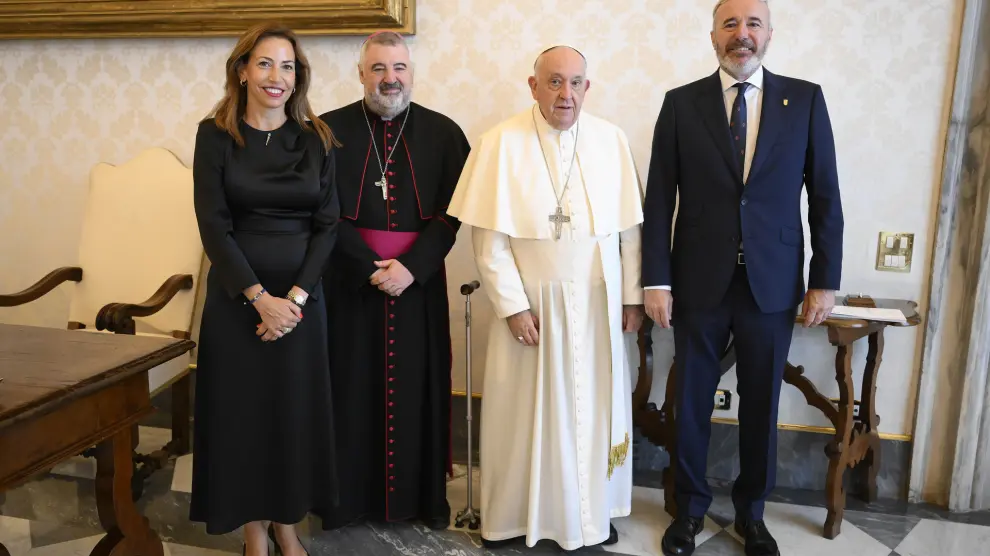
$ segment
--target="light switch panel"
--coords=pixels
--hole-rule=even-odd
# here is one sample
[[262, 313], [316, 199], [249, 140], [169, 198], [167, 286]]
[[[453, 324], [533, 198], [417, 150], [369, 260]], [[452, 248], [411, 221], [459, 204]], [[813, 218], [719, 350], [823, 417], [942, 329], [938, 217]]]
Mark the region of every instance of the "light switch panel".
[[879, 237], [876, 264], [876, 269], [881, 271], [910, 272], [912, 259], [914, 233], [880, 232]]

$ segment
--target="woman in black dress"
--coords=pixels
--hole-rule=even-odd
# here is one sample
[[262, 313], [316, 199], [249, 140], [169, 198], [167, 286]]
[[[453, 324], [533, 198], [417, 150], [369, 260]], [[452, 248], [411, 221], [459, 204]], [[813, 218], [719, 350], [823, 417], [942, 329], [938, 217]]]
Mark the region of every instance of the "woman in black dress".
[[322, 276], [336, 239], [339, 211], [334, 180], [334, 138], [329, 128], [315, 116], [309, 104], [310, 68], [292, 31], [268, 24], [249, 30], [240, 40], [227, 60], [225, 96], [198, 128], [193, 165], [196, 214], [205, 251], [211, 262], [200, 337], [197, 375], [191, 520], [205, 522], [209, 534], [223, 534], [243, 526], [247, 555], [268, 554], [268, 523], [273, 524], [278, 546], [286, 556], [305, 554], [293, 527], [310, 512], [321, 516], [337, 502], [331, 398], [328, 367], [326, 310], [322, 302], [306, 303], [319, 297]]

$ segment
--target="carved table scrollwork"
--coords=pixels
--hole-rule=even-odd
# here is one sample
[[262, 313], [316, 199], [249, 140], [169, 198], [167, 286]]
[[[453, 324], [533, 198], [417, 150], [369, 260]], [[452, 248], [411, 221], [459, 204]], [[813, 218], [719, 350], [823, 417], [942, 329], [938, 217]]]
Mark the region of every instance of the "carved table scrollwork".
[[[796, 387], [804, 396], [809, 405], [820, 410], [833, 426], [836, 432], [824, 451], [830, 460], [826, 480], [826, 504], [828, 515], [823, 528], [823, 536], [832, 540], [840, 533], [846, 498], [843, 478], [846, 469], [853, 469], [854, 484], [865, 502], [874, 502], [877, 497], [876, 481], [881, 459], [880, 440], [878, 429], [880, 420], [876, 413], [877, 378], [884, 347], [884, 329], [888, 326], [916, 326], [921, 322], [914, 301], [864, 298], [837, 299], [837, 304], [900, 309], [908, 320], [905, 324], [830, 317], [821, 326], [826, 327], [829, 343], [836, 347], [835, 376], [839, 389], [839, 403], [831, 402], [804, 374], [804, 367], [786, 363], [783, 381]], [[668, 376], [664, 401], [660, 409], [649, 401], [653, 380], [652, 320], [647, 319], [639, 333], [640, 373], [633, 394], [633, 422], [651, 443], [665, 448], [670, 456], [670, 464], [663, 472], [665, 511], [673, 517], [677, 512], [674, 491], [676, 453], [674, 392], [676, 360], [672, 363]], [[861, 389], [862, 400], [857, 402], [851, 361], [853, 344], [864, 337], [868, 339], [868, 348]], [[720, 363], [723, 375], [735, 365], [736, 356], [731, 340]], [[858, 416], [853, 413], [857, 404], [861, 408]], [[799, 315], [795, 320], [796, 324], [803, 323]]]

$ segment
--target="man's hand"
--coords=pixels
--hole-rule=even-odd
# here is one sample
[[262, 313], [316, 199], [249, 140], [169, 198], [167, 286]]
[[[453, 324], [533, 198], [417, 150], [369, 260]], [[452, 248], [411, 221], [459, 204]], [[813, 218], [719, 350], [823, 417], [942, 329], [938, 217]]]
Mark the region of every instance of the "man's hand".
[[662, 328], [670, 328], [672, 323], [672, 307], [673, 303], [671, 291], [664, 289], [645, 289], [645, 310], [647, 315], [657, 324]]
[[399, 296], [414, 281], [414, 277], [402, 263], [394, 259], [390, 259], [383, 261], [374, 261], [378, 269], [370, 278], [370, 283], [375, 286], [380, 290], [392, 296]]
[[834, 290], [809, 289], [806, 293], [802, 309], [803, 309], [804, 326], [806, 327], [819, 325], [828, 317], [835, 304]]
[[536, 346], [539, 342], [539, 322], [537, 317], [533, 315], [528, 309], [507, 318], [507, 324], [513, 336], [518, 341], [524, 345], [529, 346]]
[[637, 332], [642, 326], [644, 318], [643, 305], [625, 305], [623, 308], [623, 332]]

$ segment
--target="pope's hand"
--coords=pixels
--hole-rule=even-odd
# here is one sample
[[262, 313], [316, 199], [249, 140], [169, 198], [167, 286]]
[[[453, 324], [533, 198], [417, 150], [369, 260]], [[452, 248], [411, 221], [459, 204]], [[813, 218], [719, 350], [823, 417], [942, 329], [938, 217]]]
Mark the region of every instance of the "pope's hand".
[[645, 289], [645, 306], [646, 314], [657, 324], [662, 328], [670, 328], [672, 321], [672, 309], [673, 303], [671, 291], [664, 289]]
[[623, 308], [623, 332], [637, 332], [642, 327], [643, 319], [643, 306], [639, 305], [625, 305]]
[[534, 346], [538, 345], [539, 339], [539, 321], [528, 309], [507, 318], [507, 323], [514, 338], [525, 346]]

